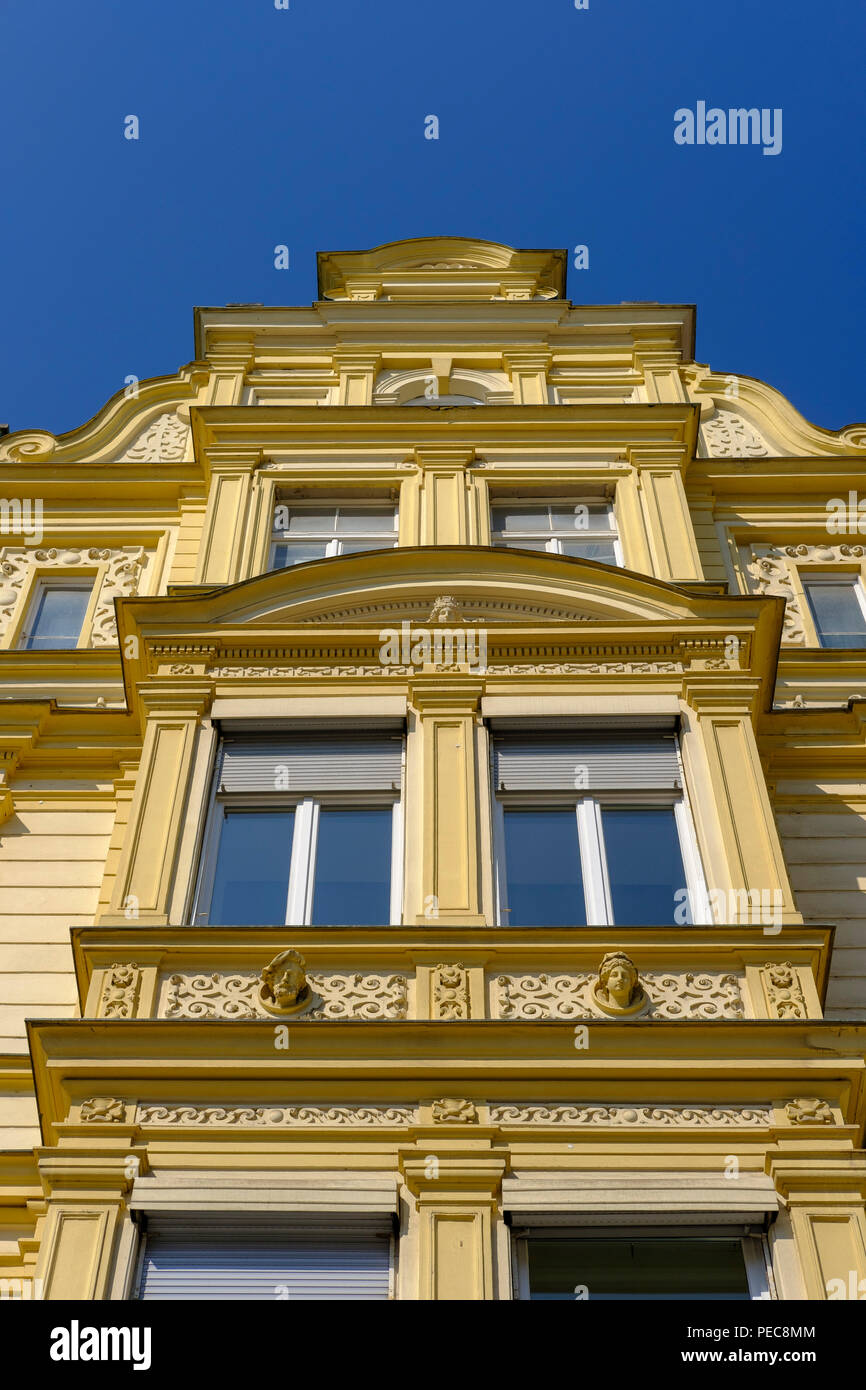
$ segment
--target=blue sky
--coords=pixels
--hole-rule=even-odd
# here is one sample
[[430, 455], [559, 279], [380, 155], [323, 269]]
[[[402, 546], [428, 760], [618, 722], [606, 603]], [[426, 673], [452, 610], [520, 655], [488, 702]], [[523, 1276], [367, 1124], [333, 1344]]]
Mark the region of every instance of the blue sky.
[[[862, 76], [866, 7], [851, 0], [728, 0], [721, 6], [686, 0], [591, 0], [583, 11], [570, 0], [442, 0], [433, 5], [396, 0], [297, 0], [279, 11], [272, 0], [85, 0], [5, 0], [0, 28], [3, 56], [0, 255], [4, 328], [0, 342], [0, 419], [17, 428], [71, 429], [88, 419], [131, 375], [167, 375], [193, 356], [192, 306], [241, 301], [305, 305], [315, 298], [315, 252], [438, 233], [479, 236], [519, 246], [589, 247], [589, 270], [569, 272], [569, 298], [579, 303], [649, 300], [698, 304], [697, 360], [771, 382], [811, 420], [831, 429], [866, 419], [863, 371], [866, 91]], [[677, 146], [673, 140], [675, 110], [707, 106], [783, 109], [783, 151], [770, 157], [754, 146]], [[424, 117], [438, 115], [440, 139], [424, 140]], [[290, 247], [290, 269], [274, 269], [276, 244]], [[140, 120], [139, 140], [124, 140], [124, 117]]]

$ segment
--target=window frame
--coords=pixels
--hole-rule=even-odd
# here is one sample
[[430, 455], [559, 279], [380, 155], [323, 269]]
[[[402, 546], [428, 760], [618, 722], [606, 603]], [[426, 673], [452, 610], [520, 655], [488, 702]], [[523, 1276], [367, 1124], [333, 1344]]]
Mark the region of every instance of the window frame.
[[[21, 619], [12, 640], [13, 649], [30, 653], [80, 650], [89, 646], [94, 608], [97, 600], [98, 572], [94, 570], [86, 573], [57, 570], [46, 570], [35, 574], [26, 602], [23, 606]], [[37, 634], [31, 630], [31, 625], [35, 622], [42, 599], [46, 592], [55, 589], [75, 590], [87, 593], [88, 597], [85, 606], [78, 635], [74, 645], [58, 647], [33, 647], [28, 645], [28, 640]]]
[[[396, 548], [399, 542], [399, 502], [391, 499], [352, 499], [344, 497], [330, 497], [319, 499], [286, 499], [280, 497], [277, 489], [271, 509], [271, 523], [268, 547], [268, 573], [280, 568], [294, 568], [294, 566], [276, 566], [274, 562], [277, 545], [291, 544], [295, 539], [300, 543], [325, 543], [325, 555], [319, 558], [334, 558], [342, 556], [340, 545], [345, 540], [357, 541], [382, 539], [387, 533], [383, 532], [341, 536], [337, 529], [341, 507], [373, 512], [387, 510], [393, 510], [393, 545], [370, 545], [373, 550]], [[274, 523], [275, 514], [278, 507], [286, 507], [291, 512], [322, 512], [327, 509], [333, 510], [334, 522], [332, 532], [302, 533], [293, 535], [290, 542], [287, 532], [277, 530]]]
[[825, 643], [816, 616], [809, 590], [812, 585], [850, 583], [859, 607], [864, 626], [864, 639], [866, 639], [866, 589], [860, 569], [839, 569], [835, 570], [798, 567], [800, 571], [799, 578], [805, 601], [805, 605], [818, 647], [824, 651], [863, 650], [866, 646], [866, 640], [863, 647], [854, 648], [830, 647]]
[[[736, 1227], [729, 1229], [709, 1222], [685, 1224], [681, 1227], [615, 1224], [602, 1226], [583, 1225], [575, 1226], [565, 1219], [561, 1226], [525, 1227], [511, 1231], [511, 1267], [513, 1300], [532, 1301], [529, 1277], [529, 1242], [534, 1239], [635, 1241], [639, 1240], [682, 1239], [699, 1241], [740, 1239], [749, 1294], [749, 1301], [768, 1301], [777, 1298], [769, 1241], [767, 1232]], [[695, 1300], [708, 1302], [723, 1301], [709, 1298]], [[636, 1294], [631, 1296], [636, 1302], [642, 1298]], [[643, 1296], [643, 1301], [652, 1301]]]
[[690, 922], [681, 925], [714, 925], [702, 866], [694, 823], [684, 790], [679, 791], [613, 792], [582, 795], [564, 791], [548, 792], [493, 792], [494, 891], [497, 926], [509, 926], [505, 820], [505, 809], [535, 810], [575, 808], [577, 841], [584, 892], [586, 927], [575, 926], [575, 930], [630, 925], [615, 922], [603, 830], [603, 810], [608, 807], [622, 809], [673, 808], [690, 910]]
[[321, 809], [371, 809], [392, 808], [389, 902], [389, 925], [400, 925], [402, 920], [404, 827], [402, 786], [400, 792], [338, 792], [321, 794], [241, 792], [224, 793], [214, 786], [204, 831], [197, 882], [188, 924], [195, 927], [209, 927], [213, 888], [226, 812], [293, 810], [295, 814], [288, 870], [285, 921], [276, 925], [292, 927], [315, 926], [311, 921], [314, 894], [319, 815]]
[[[610, 524], [608, 531], [577, 533], [586, 536], [588, 543], [592, 543], [590, 537], [610, 540], [614, 547], [615, 561], [611, 567], [624, 568], [624, 562], [620, 532], [614, 498], [585, 495], [575, 495], [548, 497], [533, 497], [501, 498], [493, 494], [489, 500], [489, 516], [491, 544], [496, 549], [521, 548], [522, 541], [529, 542], [547, 536], [543, 553], [565, 556], [561, 546], [562, 539], [573, 538], [562, 528], [552, 528], [547, 532], [528, 532], [513, 543], [499, 539], [506, 534], [494, 527], [494, 513], [497, 509], [547, 506], [548, 510], [563, 506], [574, 507], [581, 505], [606, 509]], [[565, 558], [581, 558], [571, 556]]]

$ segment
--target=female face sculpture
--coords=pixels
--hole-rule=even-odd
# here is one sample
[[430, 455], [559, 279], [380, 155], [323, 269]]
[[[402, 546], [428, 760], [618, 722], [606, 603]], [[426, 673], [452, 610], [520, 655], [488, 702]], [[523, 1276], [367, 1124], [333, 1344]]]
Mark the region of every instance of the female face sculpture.
[[633, 1011], [645, 1001], [645, 994], [640, 982], [639, 972], [629, 957], [621, 952], [607, 954], [603, 960], [598, 970], [598, 980], [595, 990], [596, 998], [606, 1012], [612, 1013]]

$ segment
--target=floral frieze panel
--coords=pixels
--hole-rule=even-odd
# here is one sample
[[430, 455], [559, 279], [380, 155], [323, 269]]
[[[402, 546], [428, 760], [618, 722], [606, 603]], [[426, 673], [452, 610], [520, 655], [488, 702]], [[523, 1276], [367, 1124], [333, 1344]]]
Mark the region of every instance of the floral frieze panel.
[[416, 1108], [407, 1106], [359, 1106], [345, 1105], [327, 1106], [307, 1105], [286, 1107], [276, 1106], [251, 1107], [247, 1106], [203, 1106], [172, 1104], [166, 1105], [141, 1105], [136, 1120], [142, 1126], [200, 1127], [205, 1126], [247, 1128], [369, 1127], [376, 1126], [386, 1128], [411, 1125], [416, 1119]]
[[[357, 1019], [378, 1020], [406, 1018], [409, 1010], [410, 982], [405, 975], [386, 973], [339, 972], [310, 972], [306, 977], [312, 993], [312, 1007], [295, 1015], [297, 1021], [326, 1019], [341, 1020]], [[163, 980], [157, 1016], [172, 1019], [188, 1018], [209, 1019], [252, 1019], [273, 1017], [273, 1012], [264, 1006], [260, 998], [261, 974], [250, 971], [227, 974], [176, 973]]]
[[[501, 975], [491, 979], [491, 1010], [494, 1017], [517, 1020], [549, 1019], [553, 1020], [592, 1019], [609, 1015], [609, 1011], [599, 1007], [595, 972], [568, 972], [570, 973]], [[664, 1019], [738, 1019], [744, 1016], [741, 976], [728, 973], [661, 973], [641, 972], [640, 979], [647, 1000], [640, 1016]]]
[[694, 1128], [741, 1127], [752, 1128], [769, 1127], [773, 1114], [768, 1106], [733, 1106], [681, 1105], [649, 1106], [620, 1104], [610, 1105], [572, 1104], [550, 1104], [546, 1105], [514, 1103], [490, 1106], [490, 1123], [501, 1125], [542, 1126], [592, 1126]]

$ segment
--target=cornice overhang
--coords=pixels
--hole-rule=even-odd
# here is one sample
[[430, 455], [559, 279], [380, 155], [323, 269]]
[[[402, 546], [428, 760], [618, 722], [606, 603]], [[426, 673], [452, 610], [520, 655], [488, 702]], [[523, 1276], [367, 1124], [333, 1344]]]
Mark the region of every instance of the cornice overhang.
[[376, 443], [403, 450], [410, 460], [415, 448], [427, 440], [482, 452], [486, 448], [513, 442], [541, 446], [545, 444], [604, 450], [607, 456], [627, 461], [630, 449], [661, 448], [660, 461], [668, 459], [663, 450], [670, 445], [670, 461], [685, 464], [694, 458], [700, 409], [691, 403], [665, 404], [582, 403], [565, 405], [498, 405], [428, 410], [423, 407], [361, 406], [318, 406], [198, 407], [191, 410], [196, 455], [205, 465], [209, 450], [231, 448], [258, 455], [263, 461], [283, 448], [325, 447], [336, 438], [345, 447], [348, 438], [363, 448]]
[[[312, 1093], [328, 1103], [347, 1098], [369, 1100], [371, 1083], [388, 1103], [454, 1093], [480, 1103], [522, 1095], [539, 1098], [633, 1100], [636, 1094], [677, 1102], [736, 1100], [740, 1104], [783, 1100], [827, 1090], [843, 1115], [843, 1126], [797, 1126], [797, 1138], [851, 1144], [863, 1123], [866, 1024], [844, 1026], [821, 1021], [598, 1021], [591, 1024], [594, 1046], [578, 1051], [572, 1022], [533, 1021], [530, 1052], [526, 1023], [494, 1021], [328, 1021], [291, 1028], [291, 1046], [283, 1052], [274, 1048], [274, 1020], [28, 1020], [27, 1028], [44, 1143], [55, 1144], [66, 1131], [72, 1139], [135, 1138], [135, 1123], [66, 1123], [70, 1108], [93, 1096], [118, 1096], [131, 1111], [140, 1103], [224, 1104], [228, 1097], [242, 1104], [298, 1103]], [[215, 1129], [208, 1124], [203, 1133], [213, 1139]]]
[[[397, 548], [311, 562], [209, 590], [117, 601], [118, 627], [127, 693], [132, 700], [150, 677], [190, 676], [198, 683], [227, 658], [255, 663], [333, 659], [369, 665], [377, 660], [384, 631], [407, 621], [423, 629], [439, 596], [454, 595], [462, 615], [456, 626], [468, 634], [483, 627], [488, 645], [488, 679], [495, 677], [495, 664], [534, 659], [547, 646], [560, 661], [665, 661], [670, 676], [682, 659], [697, 681], [707, 674], [733, 691], [739, 684], [749, 707], [770, 708], [784, 602], [779, 598], [705, 593], [587, 560], [508, 548], [452, 546]], [[735, 658], [729, 651], [732, 636], [738, 644]]]

